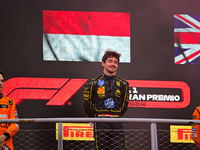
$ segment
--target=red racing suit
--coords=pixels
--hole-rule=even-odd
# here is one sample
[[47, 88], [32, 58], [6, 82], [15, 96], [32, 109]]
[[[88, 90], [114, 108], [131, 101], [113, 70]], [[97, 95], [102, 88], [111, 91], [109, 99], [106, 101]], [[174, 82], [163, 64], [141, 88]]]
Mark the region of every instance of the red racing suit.
[[[18, 116], [16, 108], [15, 101], [12, 99], [6, 96], [2, 95], [2, 93], [0, 93], [0, 119], [17, 119], [18, 117]], [[13, 144], [12, 137], [18, 132], [19, 128], [18, 124], [14, 123], [1, 123], [0, 126], [0, 135], [4, 134], [6, 137], [5, 144], [9, 149], [10, 150], [14, 150]]]
[[[199, 149], [200, 149], [200, 124], [193, 124], [192, 127], [192, 138]], [[197, 106], [194, 111], [192, 119], [195, 120], [200, 120], [200, 106]]]
[[[116, 76], [108, 76], [104, 74], [101, 75], [101, 76], [96, 79], [87, 82], [84, 88], [84, 96], [83, 94], [84, 102], [83, 107], [86, 113], [89, 117], [115, 117], [117, 118], [123, 116], [123, 114], [127, 111], [129, 99], [129, 86], [128, 82]], [[119, 150], [126, 149], [125, 142], [125, 137], [124, 135], [122, 123], [114, 122], [105, 123], [101, 122], [96, 122], [94, 128], [95, 126], [95, 131], [94, 136], [95, 134], [96, 148], [97, 150], [102, 149], [112, 149]]]

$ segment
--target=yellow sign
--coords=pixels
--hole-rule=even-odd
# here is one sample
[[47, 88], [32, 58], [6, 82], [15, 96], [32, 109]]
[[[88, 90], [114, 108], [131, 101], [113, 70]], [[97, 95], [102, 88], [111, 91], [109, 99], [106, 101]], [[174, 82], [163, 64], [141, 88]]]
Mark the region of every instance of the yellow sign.
[[174, 125], [170, 125], [170, 142], [175, 143], [194, 143], [194, 141], [192, 139], [192, 134], [191, 136], [192, 130], [192, 126], [186, 126]]
[[[89, 141], [94, 141], [93, 132], [93, 127], [88, 123], [63, 123], [63, 140], [72, 140]], [[58, 141], [58, 123], [56, 123], [56, 138]]]

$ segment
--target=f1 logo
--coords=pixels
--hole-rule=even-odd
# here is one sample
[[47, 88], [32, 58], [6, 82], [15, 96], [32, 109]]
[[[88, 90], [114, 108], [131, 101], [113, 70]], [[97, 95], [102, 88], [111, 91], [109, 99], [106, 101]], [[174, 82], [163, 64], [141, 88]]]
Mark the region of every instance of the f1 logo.
[[[88, 79], [80, 79], [58, 78], [40, 78], [20, 77], [16, 77], [8, 80], [4, 83], [3, 94], [15, 99], [16, 104], [20, 104], [23, 100], [49, 100], [46, 105], [62, 106], [66, 104], [70, 99], [85, 83]], [[190, 102], [190, 89], [188, 85], [184, 82], [180, 81], [157, 81], [137, 80], [127, 80], [129, 83], [130, 87], [141, 88], [159, 88], [180, 89], [182, 92], [182, 97], [183, 97], [182, 101], [178, 102], [164, 101], [151, 101], [147, 100], [141, 102], [146, 104], [144, 105], [146, 106], [140, 105], [132, 105], [139, 101], [135, 101], [131, 100], [129, 102], [129, 107], [135, 107], [158, 108], [184, 108], [188, 106]], [[137, 91], [133, 91], [134, 93]]]
[[49, 100], [47, 104], [45, 105], [52, 105], [63, 106], [80, 88], [84, 85], [87, 80], [88, 79], [78, 79], [58, 78], [37, 78], [15, 77], [17, 78], [12, 78], [8, 80], [4, 83], [3, 94], [15, 99], [16, 104], [20, 104], [24, 99], [47, 100]]

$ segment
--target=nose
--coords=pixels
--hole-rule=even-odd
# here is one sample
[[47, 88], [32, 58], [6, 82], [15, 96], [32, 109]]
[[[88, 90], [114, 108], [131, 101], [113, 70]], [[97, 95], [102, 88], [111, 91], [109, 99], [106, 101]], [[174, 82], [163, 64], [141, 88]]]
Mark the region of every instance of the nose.
[[115, 62], [110, 63], [113, 65], [116, 65]]

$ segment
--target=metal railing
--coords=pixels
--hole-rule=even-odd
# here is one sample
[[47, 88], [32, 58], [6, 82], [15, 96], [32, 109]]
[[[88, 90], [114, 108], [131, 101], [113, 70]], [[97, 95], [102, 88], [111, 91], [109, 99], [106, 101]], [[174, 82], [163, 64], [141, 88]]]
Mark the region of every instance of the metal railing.
[[200, 120], [195, 120], [177, 119], [166, 119], [148, 118], [26, 118], [22, 119], [1, 119], [0, 122], [1, 123], [43, 123], [47, 122], [50, 123], [58, 123], [58, 150], [63, 150], [63, 128], [62, 123], [69, 122], [79, 123], [92, 122], [115, 122], [134, 123], [150, 123], [151, 145], [151, 150], [158, 150], [158, 146], [157, 129], [157, 124], [159, 123], [164, 124], [162, 123], [171, 124], [180, 124], [191, 125], [192, 123], [199, 124], [200, 124]]

